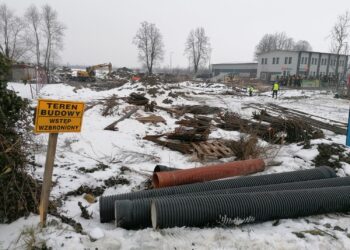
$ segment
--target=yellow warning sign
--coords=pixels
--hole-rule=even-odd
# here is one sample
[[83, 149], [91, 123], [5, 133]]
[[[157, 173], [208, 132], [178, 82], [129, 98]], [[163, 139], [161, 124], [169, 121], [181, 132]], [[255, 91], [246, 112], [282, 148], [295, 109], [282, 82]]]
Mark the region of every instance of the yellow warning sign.
[[35, 133], [50, 133], [73, 132], [80, 132], [81, 130], [83, 116], [85, 103], [81, 102], [65, 101], [56, 100], [52, 100], [38, 99], [38, 105], [36, 110], [35, 127]]

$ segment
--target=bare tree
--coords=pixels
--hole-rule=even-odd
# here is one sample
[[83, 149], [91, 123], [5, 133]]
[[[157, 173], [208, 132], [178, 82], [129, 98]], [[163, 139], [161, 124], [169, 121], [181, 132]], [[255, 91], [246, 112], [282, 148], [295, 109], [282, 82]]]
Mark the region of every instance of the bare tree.
[[34, 51], [33, 52], [36, 58], [36, 65], [40, 65], [41, 60], [40, 55], [41, 57], [41, 46], [40, 48], [41, 43], [41, 39], [42, 33], [40, 29], [40, 28], [42, 24], [41, 19], [42, 21], [41, 15], [39, 11], [35, 5], [32, 5], [26, 10], [25, 15], [25, 19], [28, 25], [27, 28], [28, 39], [30, 44]]
[[18, 60], [23, 57], [26, 51], [26, 42], [24, 38], [23, 32], [25, 27], [24, 23], [19, 17], [15, 16], [13, 11], [8, 8], [6, 4], [2, 4], [0, 7], [0, 50], [2, 54], [13, 61]]
[[[342, 15], [338, 16], [337, 22], [336, 22], [331, 31], [330, 37], [331, 39], [331, 52], [336, 54], [337, 55], [336, 62], [335, 74], [338, 78], [339, 74], [339, 62], [340, 54], [348, 54], [349, 50], [348, 44], [347, 41], [349, 39], [350, 19], [350, 15], [349, 11], [347, 11]], [[339, 81], [338, 81], [337, 85], [337, 89], [338, 89]]]
[[157, 61], [161, 61], [163, 59], [164, 51], [163, 49], [164, 47], [161, 34], [158, 28], [154, 24], [144, 21], [134, 37], [133, 42], [137, 47], [139, 51], [139, 60], [145, 64], [147, 68], [149, 76], [153, 73], [153, 68]]
[[188, 36], [187, 40], [185, 44], [185, 53], [189, 58], [193, 66], [195, 75], [197, 73], [200, 65], [208, 60], [210, 56], [211, 49], [208, 36], [206, 36], [205, 31], [203, 27], [199, 27], [194, 30], [191, 31]]
[[65, 26], [58, 20], [57, 13], [52, 7], [48, 5], [44, 5], [42, 8], [42, 29], [44, 41], [43, 61], [43, 65], [47, 71], [48, 81], [50, 81], [50, 75], [52, 63], [52, 60], [57, 56], [59, 51], [63, 48], [63, 39], [65, 28]]
[[273, 34], [265, 34], [259, 42], [255, 50], [255, 57], [259, 56], [258, 55], [258, 54], [275, 50], [293, 50], [295, 45], [294, 39], [287, 36], [285, 32], [277, 32]]
[[299, 51], [312, 51], [312, 47], [308, 41], [304, 40], [300, 40], [296, 42], [294, 46], [294, 50]]

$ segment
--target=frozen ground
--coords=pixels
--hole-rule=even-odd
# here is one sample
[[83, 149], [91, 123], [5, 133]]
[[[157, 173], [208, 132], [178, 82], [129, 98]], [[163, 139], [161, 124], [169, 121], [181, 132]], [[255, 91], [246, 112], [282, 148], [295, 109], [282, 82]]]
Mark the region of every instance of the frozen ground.
[[[177, 228], [158, 230], [148, 229], [135, 231], [116, 228], [112, 223], [103, 224], [99, 223], [99, 212], [98, 203], [90, 204], [81, 196], [68, 196], [59, 209], [60, 213], [70, 217], [82, 224], [85, 235], [76, 233], [72, 228], [53, 216], [49, 216], [49, 226], [43, 230], [38, 227], [39, 215], [34, 215], [20, 219], [8, 225], [0, 224], [0, 249], [22, 249], [29, 234], [24, 232], [34, 232], [37, 242], [45, 241], [47, 246], [56, 249], [235, 249], [345, 249], [350, 247], [350, 235], [348, 231], [350, 224], [350, 214], [333, 214], [313, 216], [297, 219], [284, 220], [222, 228]], [[120, 100], [120, 104], [114, 116], [101, 116], [102, 105], [97, 105], [85, 112], [82, 133], [60, 133], [58, 143], [53, 180], [55, 184], [51, 193], [51, 199], [63, 197], [67, 192], [75, 190], [82, 185], [93, 187], [101, 186], [105, 180], [113, 176], [124, 177], [130, 181], [130, 185], [117, 185], [106, 189], [104, 195], [137, 190], [145, 179], [145, 175], [150, 174], [157, 163], [173, 167], [186, 168], [202, 165], [190, 157], [158, 146], [141, 138], [147, 134], [161, 133], [173, 130], [176, 120], [164, 111], [156, 112], [167, 120], [167, 124], [143, 124], [132, 118], [124, 120], [117, 125], [119, 131], [107, 131], [102, 129], [118, 118], [128, 110], [128, 104]], [[222, 107], [238, 113], [246, 117], [251, 117], [252, 108], [247, 108], [247, 104], [253, 102], [261, 104], [270, 102], [323, 117], [343, 122], [347, 121], [349, 104], [347, 100], [335, 99], [331, 93], [323, 91], [282, 90], [277, 100], [271, 98], [270, 93], [262, 93], [253, 97], [226, 95], [220, 94], [228, 90], [224, 85], [218, 84], [213, 85], [185, 82], [166, 86], [163, 94], [158, 94], [156, 98], [148, 97], [163, 106], [162, 101], [167, 98], [170, 91], [185, 93], [174, 100], [174, 104], [196, 104]], [[312, 168], [314, 158], [318, 153], [316, 144], [334, 142], [344, 144], [345, 136], [337, 135], [325, 130], [325, 139], [312, 140], [312, 149], [303, 149], [295, 143], [281, 147], [274, 160], [283, 162], [282, 166], [268, 167], [262, 174]], [[47, 85], [40, 91], [39, 98], [84, 101], [88, 104], [115, 94], [119, 97], [127, 96], [142, 86], [128, 83], [121, 87], [109, 90], [96, 92], [88, 88], [76, 89], [71, 86], [60, 84]], [[38, 145], [35, 150], [35, 161], [40, 166], [44, 164], [45, 158], [47, 135], [42, 134], [34, 136]], [[239, 133], [217, 129], [211, 132], [210, 138], [239, 139]], [[15, 90], [22, 96], [31, 99], [30, 86], [11, 82], [9, 88]], [[89, 220], [80, 217], [81, 211], [77, 204], [79, 200], [92, 214], [93, 218]], [[82, 172], [79, 168], [91, 169], [102, 163], [108, 165], [108, 169], [88, 173]], [[350, 165], [344, 163], [338, 172], [340, 176], [350, 175]], [[40, 180], [43, 174], [43, 167], [36, 167], [34, 174]], [[123, 165], [137, 171], [120, 172]], [[132, 117], [148, 115], [141, 109]], [[36, 105], [36, 100], [32, 98], [32, 106]]]

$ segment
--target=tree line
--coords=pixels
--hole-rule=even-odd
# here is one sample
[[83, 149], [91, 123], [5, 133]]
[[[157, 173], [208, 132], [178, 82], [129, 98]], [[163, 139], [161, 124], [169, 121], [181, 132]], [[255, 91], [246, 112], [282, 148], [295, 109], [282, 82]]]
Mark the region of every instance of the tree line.
[[[137, 47], [139, 51], [139, 58], [146, 66], [149, 74], [152, 74], [154, 64], [163, 59], [164, 51], [164, 45], [162, 41], [162, 36], [159, 29], [154, 24], [146, 22], [142, 22], [133, 42]], [[198, 72], [200, 66], [204, 64], [210, 58], [211, 48], [209, 38], [205, 33], [204, 27], [199, 27], [190, 31], [185, 44], [185, 53], [188, 57], [193, 68], [194, 73]], [[270, 34], [265, 34], [255, 47], [254, 58], [256, 60], [259, 54], [275, 50], [312, 51], [312, 47], [308, 41], [304, 40], [295, 41], [293, 38], [288, 36], [285, 32], [278, 32]], [[339, 54], [348, 54], [349, 50], [349, 45], [347, 41], [349, 39], [350, 19], [349, 11], [346, 11], [343, 15], [339, 15], [337, 20], [330, 32], [329, 37], [331, 41], [331, 45], [330, 52], [334, 53], [338, 56], [336, 69], [338, 69], [339, 59]]]
[[44, 5], [40, 8], [34, 5], [29, 6], [26, 10], [23, 16], [19, 16], [5, 4], [0, 4], [0, 51], [2, 54], [13, 62], [22, 61], [34, 61], [29, 58], [35, 58], [35, 64], [45, 68], [49, 77], [52, 64], [58, 59], [59, 53], [63, 47], [63, 42], [64, 32], [66, 28], [64, 24], [58, 19], [58, 13], [48, 4]]
[[[33, 5], [29, 6], [26, 10], [23, 16], [17, 16], [12, 9], [8, 8], [6, 4], [0, 4], [0, 53], [13, 62], [20, 61], [32, 61], [37, 65], [45, 68], [49, 77], [50, 75], [50, 70], [59, 57], [59, 53], [63, 48], [63, 43], [64, 33], [66, 29], [65, 25], [59, 20], [57, 11], [47, 4], [40, 7]], [[155, 24], [144, 21], [142, 22], [133, 39], [133, 43], [137, 46], [139, 60], [143, 63], [149, 74], [153, 73], [154, 65], [162, 60], [164, 56], [164, 46], [162, 34]], [[188, 58], [195, 74], [209, 59], [212, 50], [209, 39], [203, 27], [198, 27], [191, 30], [186, 39], [184, 53]], [[268, 52], [274, 50], [295, 50], [312, 51], [312, 47], [308, 41], [304, 40], [295, 41], [284, 32], [278, 32], [271, 34], [265, 34], [261, 39], [255, 48], [255, 60], [260, 53]], [[329, 35], [331, 42], [331, 47], [330, 51], [337, 54], [348, 54], [349, 48], [348, 40], [349, 38], [350, 16], [348, 11], [344, 14], [339, 16]]]

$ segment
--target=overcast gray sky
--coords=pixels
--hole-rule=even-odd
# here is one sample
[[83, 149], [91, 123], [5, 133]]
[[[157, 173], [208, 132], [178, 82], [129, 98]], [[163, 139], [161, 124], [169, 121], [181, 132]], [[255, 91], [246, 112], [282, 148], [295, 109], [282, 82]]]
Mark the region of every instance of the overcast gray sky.
[[155, 23], [162, 33], [165, 47], [165, 53], [164, 60], [160, 66], [168, 66], [172, 56], [172, 66], [188, 67], [188, 61], [184, 55], [184, 44], [190, 30], [199, 26], [203, 26], [210, 39], [212, 50], [211, 63], [238, 62], [252, 61], [255, 46], [264, 34], [284, 31], [296, 40], [302, 39], [310, 42], [314, 50], [328, 52], [330, 42], [327, 37], [339, 14], [343, 14], [346, 10], [350, 10], [350, 0], [221, 0], [78, 0], [0, 0], [0, 3], [5, 3], [20, 15], [32, 3], [38, 6], [48, 3], [58, 11], [59, 18], [67, 27], [65, 38], [65, 47], [61, 55], [61, 63], [80, 64], [88, 65], [107, 62], [112, 62], [113, 66], [139, 67], [136, 47], [132, 44], [132, 40], [141, 22], [146, 21]]

